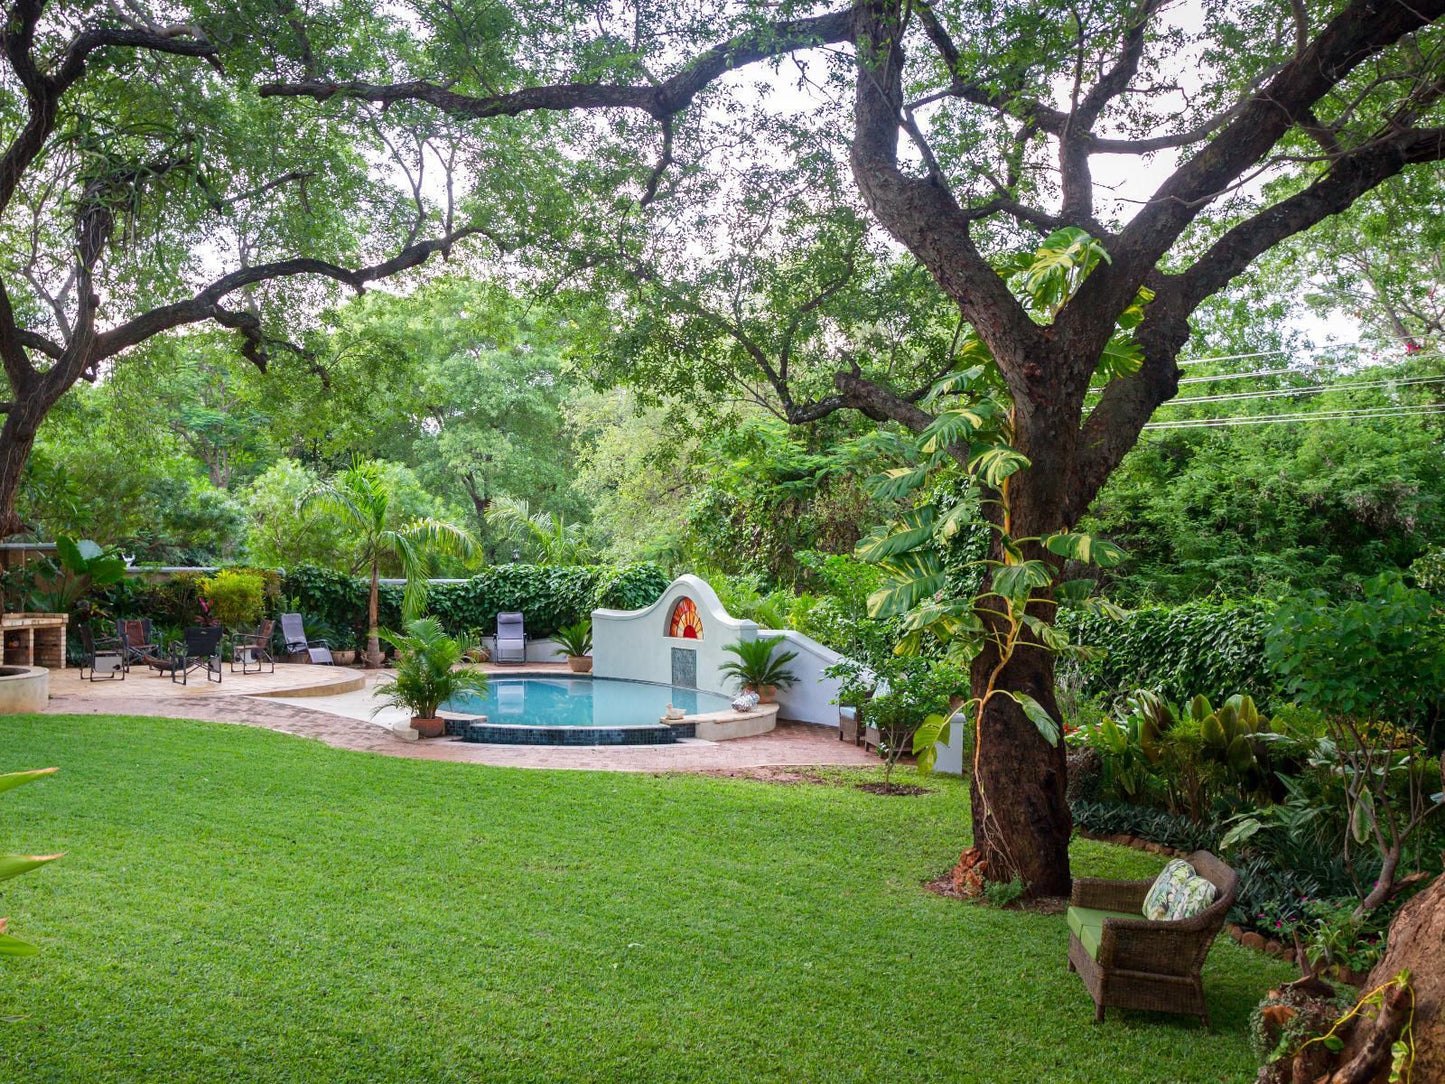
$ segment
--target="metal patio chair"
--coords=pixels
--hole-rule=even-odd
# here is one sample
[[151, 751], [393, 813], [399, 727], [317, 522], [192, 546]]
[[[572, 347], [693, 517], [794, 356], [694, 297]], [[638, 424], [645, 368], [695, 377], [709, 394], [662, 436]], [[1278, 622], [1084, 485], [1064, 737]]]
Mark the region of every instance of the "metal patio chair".
[[311, 664], [334, 665], [334, 661], [327, 641], [323, 639], [307, 640], [301, 613], [283, 613], [280, 617], [282, 632], [286, 651], [290, 654], [305, 654]]
[[509, 612], [497, 614], [497, 625], [496, 644], [492, 659], [496, 662], [525, 662], [526, 639], [523, 614], [518, 612]]

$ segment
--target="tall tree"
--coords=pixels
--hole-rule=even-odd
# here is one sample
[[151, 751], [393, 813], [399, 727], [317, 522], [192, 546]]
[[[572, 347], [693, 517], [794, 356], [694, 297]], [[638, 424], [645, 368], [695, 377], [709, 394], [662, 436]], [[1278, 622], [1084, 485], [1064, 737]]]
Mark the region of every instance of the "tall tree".
[[[601, 111], [598, 123], [556, 124], [551, 137], [572, 140], [573, 175], [610, 193], [593, 211], [612, 230], [645, 229], [650, 207], [672, 199], [669, 176], [704, 173], [721, 146], [736, 154], [746, 127], [770, 136], [777, 126], [750, 124], [769, 96], [726, 77], [753, 64], [802, 73], [790, 114], [844, 144], [857, 194], [874, 217], [930, 274], [989, 350], [1013, 398], [1012, 443], [1031, 465], [1009, 482], [1012, 534], [1042, 536], [1076, 523], [1159, 404], [1176, 394], [1191, 313], [1273, 246], [1317, 224], [1412, 165], [1445, 158], [1439, 101], [1445, 86], [1439, 27], [1445, 0], [1206, 4], [1197, 28], [1173, 21], [1167, 0], [966, 4], [860, 0], [819, 13], [813, 3], [696, 9], [637, 5], [528, 22], [509, 28], [536, 69], [497, 78], [477, 59], [503, 46], [474, 27], [455, 35], [419, 11], [431, 31], [424, 48], [400, 48], [385, 58], [334, 52], [324, 77], [296, 62], [263, 94], [390, 105], [419, 102], [478, 126], [531, 112]], [[992, 872], [1021, 876], [1035, 893], [1062, 893], [1069, 884], [1064, 752], [1035, 729], [1011, 697], [993, 697], [980, 726], [979, 775], [993, 805], [975, 809]], [[992, 261], [1023, 234], [1075, 227], [1097, 238], [1108, 254], [1064, 304], [1039, 318], [1026, 309]], [[907, 390], [846, 364], [836, 368], [828, 395], [796, 397], [787, 373], [758, 365], [790, 421], [846, 407], [920, 431], [934, 419]], [[1015, 652], [1003, 667], [987, 647], [974, 662], [975, 694], [990, 680], [1055, 710], [1052, 659], [1044, 650]], [[1161, 160], [1167, 174], [1142, 204], [1121, 206], [1100, 200], [1093, 169], [1099, 155]], [[1153, 294], [1136, 336], [1143, 353], [1138, 371], [1112, 380], [1091, 408], [1085, 398], [1121, 317], [1143, 289]], [[727, 142], [707, 119], [709, 109], [737, 122]], [[1035, 613], [1052, 613], [1052, 590], [1036, 591]], [[1057, 558], [1028, 547], [1004, 560]], [[394, 34], [407, 39], [401, 18], [383, 15]], [[633, 121], [656, 126], [650, 147]]]
[[258, 61], [251, 44], [265, 36], [244, 9], [170, 3], [97, 6], [68, 0], [17, 0], [6, 6], [0, 52], [0, 357], [8, 387], [0, 436], [0, 537], [22, 529], [15, 510], [16, 489], [42, 421], [77, 380], [96, 380], [111, 362], [154, 336], [206, 321], [240, 333], [243, 354], [259, 366], [286, 338], [279, 320], [313, 308], [332, 286], [354, 289], [405, 272], [480, 230], [456, 214], [448, 193], [436, 199], [369, 174], [367, 155], [409, 161], [396, 140], [364, 139], [355, 128], [318, 127], [303, 113], [260, 103], [247, 86]]

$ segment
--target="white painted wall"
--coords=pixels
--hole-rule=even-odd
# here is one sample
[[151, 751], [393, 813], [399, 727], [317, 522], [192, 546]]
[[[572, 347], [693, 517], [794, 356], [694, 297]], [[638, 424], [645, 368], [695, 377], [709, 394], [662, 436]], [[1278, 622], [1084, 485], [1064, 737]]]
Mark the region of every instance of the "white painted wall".
[[940, 742], [936, 746], [937, 758], [933, 769], [935, 773], [962, 776], [964, 767], [963, 758], [967, 723], [962, 715], [956, 714], [952, 719], [949, 733], [950, 741], [946, 744]]
[[[678, 647], [697, 651], [697, 686], [700, 690], [732, 694], [737, 688], [719, 669], [723, 662], [736, 657], [723, 651], [725, 645], [758, 637], [757, 624], [729, 616], [712, 588], [697, 576], [687, 575], [676, 578], [652, 606], [632, 611], [598, 609], [593, 611], [593, 674], [599, 676], [672, 684], [672, 648]], [[683, 597], [691, 597], [702, 619], [703, 633], [701, 640], [674, 638], [667, 635], [674, 605]]]
[[[843, 659], [838, 653], [793, 630], [760, 631], [755, 623], [730, 616], [708, 583], [695, 576], [685, 574], [673, 582], [654, 605], [637, 611], [593, 610], [594, 675], [671, 684], [673, 646], [697, 650], [698, 688], [731, 695], [737, 692], [736, 684], [718, 670], [722, 663], [736, 657], [722, 650], [726, 644], [768, 636], [783, 635], [786, 650], [796, 651], [798, 657], [790, 664], [799, 681], [793, 688], [778, 691], [781, 718], [838, 726], [838, 680], [826, 677], [823, 670]], [[704, 623], [702, 640], [674, 639], [666, 635], [674, 606], [683, 596], [692, 598]]]
[[[530, 639], [526, 640], [525, 651], [525, 658], [527, 662], [564, 662], [567, 656], [556, 654], [560, 645], [552, 638]], [[495, 636], [489, 635], [481, 637], [481, 643], [495, 654]]]
[[839, 723], [837, 699], [841, 683], [839, 679], [826, 676], [825, 669], [843, 660], [841, 655], [818, 642], [794, 630], [767, 630], [758, 632], [759, 638], [783, 635], [785, 642], [779, 649], [796, 651], [798, 657], [791, 662], [790, 666], [798, 680], [791, 688], [778, 691], [777, 698], [782, 718], [837, 727]]

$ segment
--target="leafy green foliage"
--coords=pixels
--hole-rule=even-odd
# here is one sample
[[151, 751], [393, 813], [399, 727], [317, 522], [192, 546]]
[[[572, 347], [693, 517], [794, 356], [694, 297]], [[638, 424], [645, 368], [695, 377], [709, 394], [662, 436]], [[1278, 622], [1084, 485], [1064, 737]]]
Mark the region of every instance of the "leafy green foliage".
[[1183, 702], [1200, 693], [1212, 699], [1222, 699], [1238, 691], [1252, 697], [1267, 708], [1281, 698], [1280, 685], [1265, 656], [1265, 638], [1275, 605], [1262, 599], [1221, 602], [1194, 602], [1172, 607], [1147, 606], [1110, 616], [1069, 608], [1060, 613], [1059, 624], [1074, 642], [1090, 650], [1069, 663], [1080, 671], [1085, 691], [1111, 697], [1139, 688], [1151, 689], [1170, 701]]
[[1289, 690], [1309, 704], [1329, 713], [1408, 724], [1425, 719], [1430, 711], [1445, 702], [1445, 617], [1436, 598], [1424, 590], [1408, 587], [1397, 574], [1385, 574], [1364, 582], [1360, 598], [1337, 603], [1320, 590], [1283, 602], [1276, 611], [1265, 643], [1268, 657]]
[[468, 646], [447, 635], [436, 617], [424, 617], [408, 622], [404, 633], [382, 630], [381, 637], [396, 649], [394, 679], [378, 683], [372, 695], [386, 705], [404, 709], [419, 718], [435, 718], [440, 705], [462, 692], [484, 693], [489, 683], [484, 671], [458, 667]]
[[267, 581], [259, 573], [236, 569], [222, 569], [203, 581], [202, 594], [209, 605], [211, 616], [227, 629], [236, 630], [255, 625], [261, 618], [266, 606], [265, 590]]
[[749, 640], [741, 640], [724, 646], [724, 650], [736, 657], [719, 665], [719, 671], [735, 679], [740, 687], [761, 690], [769, 686], [788, 688], [797, 682], [796, 676], [788, 664], [797, 658], [797, 652], [791, 650], [777, 651], [786, 638], [780, 635]]
[[[54, 861], [63, 856], [59, 854], [43, 855], [24, 855], [0, 854], [0, 881], [4, 881], [35, 869]], [[8, 919], [0, 917], [0, 956], [28, 956], [37, 953], [38, 949], [6, 932]], [[57, 768], [35, 770], [0, 774], [0, 794], [25, 784], [34, 782], [56, 772]]]
[[1161, 804], [1175, 815], [1186, 815], [1197, 824], [1217, 819], [1220, 808], [1236, 808], [1247, 803], [1270, 801], [1275, 766], [1270, 757], [1271, 722], [1259, 714], [1251, 697], [1237, 693], [1215, 709], [1204, 695], [1195, 696], [1181, 712], [1155, 693], [1141, 689], [1128, 700], [1129, 713], [1118, 718], [1106, 715], [1097, 723], [1080, 727], [1071, 736], [1071, 744], [1093, 747], [1102, 759], [1103, 796], [1148, 805]]

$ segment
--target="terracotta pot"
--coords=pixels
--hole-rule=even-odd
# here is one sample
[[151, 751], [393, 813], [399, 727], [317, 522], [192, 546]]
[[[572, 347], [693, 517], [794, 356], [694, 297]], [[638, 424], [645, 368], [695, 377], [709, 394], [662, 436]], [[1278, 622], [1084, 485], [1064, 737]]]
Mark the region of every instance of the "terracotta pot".
[[743, 689], [744, 692], [755, 692], [759, 697], [759, 704], [770, 704], [775, 702], [777, 689], [776, 685], [767, 685], [760, 688], [752, 685], [746, 685]]
[[588, 655], [568, 655], [567, 660], [570, 671], [577, 673], [591, 673], [593, 666], [593, 658]]
[[445, 730], [445, 721], [439, 717], [412, 717], [411, 725], [421, 738], [432, 738], [441, 737]]
[[333, 659], [336, 664], [341, 665], [351, 665], [356, 661], [357, 651], [353, 649], [351, 650], [338, 650], [333, 652]]

